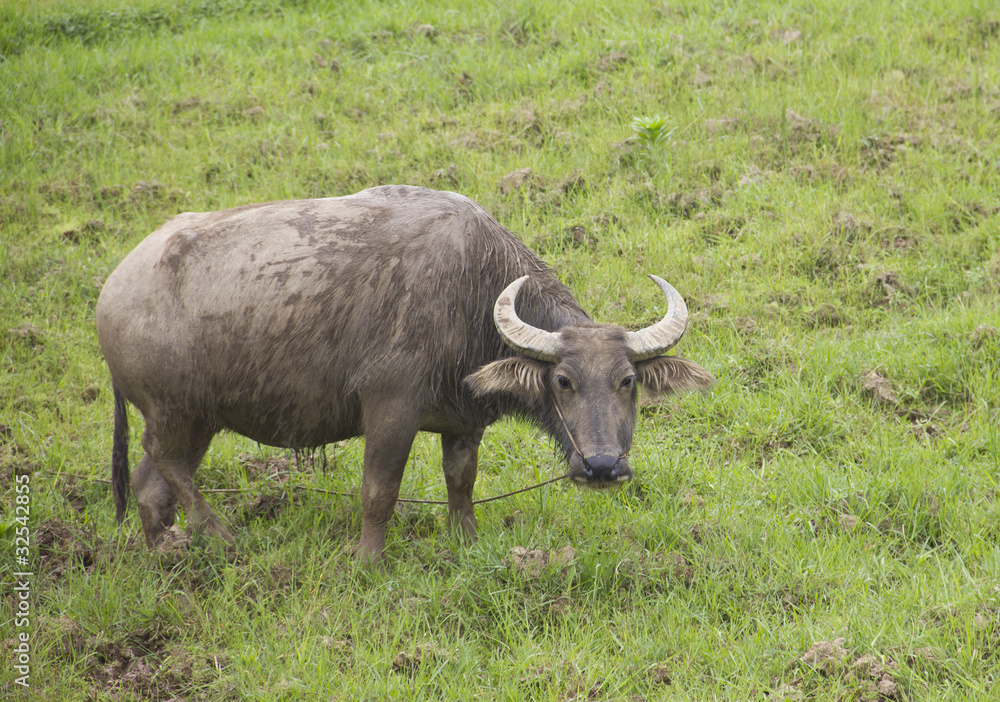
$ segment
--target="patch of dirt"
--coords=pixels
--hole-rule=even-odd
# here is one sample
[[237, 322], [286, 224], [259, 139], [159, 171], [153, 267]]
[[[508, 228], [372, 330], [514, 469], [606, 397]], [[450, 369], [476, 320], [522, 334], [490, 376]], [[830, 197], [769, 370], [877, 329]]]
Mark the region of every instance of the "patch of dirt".
[[250, 454], [245, 454], [238, 457], [237, 459], [246, 472], [249, 479], [275, 479], [280, 483], [288, 480], [291, 469], [291, 462], [287, 456], [273, 457], [261, 457]]
[[498, 189], [501, 194], [511, 196], [520, 196], [525, 202], [544, 207], [560, 207], [565, 197], [571, 197], [586, 188], [586, 180], [578, 173], [572, 173], [562, 180], [554, 184], [550, 184], [547, 180], [534, 173], [531, 168], [525, 167], [507, 174], [498, 182]]
[[98, 189], [96, 199], [100, 203], [107, 202], [121, 198], [124, 192], [124, 187], [119, 185], [115, 185], [111, 186], [104, 186]]
[[524, 524], [525, 522], [525, 517], [523, 513], [518, 511], [512, 514], [504, 516], [502, 520], [503, 525], [508, 528], [514, 528]]
[[797, 264], [797, 268], [805, 275], [815, 280], [820, 279], [839, 279], [850, 273], [853, 273], [864, 260], [864, 251], [833, 241], [828, 241], [813, 248], [807, 246], [803, 246], [805, 255]]
[[584, 248], [589, 251], [595, 251], [598, 243], [598, 237], [585, 226], [581, 225], [577, 225], [569, 227], [565, 230], [571, 240], [573, 248]]
[[450, 142], [451, 147], [457, 149], [465, 149], [484, 152], [489, 151], [493, 149], [504, 141], [503, 135], [498, 132], [489, 130], [480, 130], [475, 132], [467, 132], [461, 133], [452, 138]]
[[450, 651], [431, 643], [418, 644], [412, 652], [400, 651], [393, 660], [392, 668], [395, 673], [412, 674], [422, 665], [427, 664], [432, 665], [450, 661], [454, 659], [454, 654]]
[[805, 326], [809, 329], [839, 327], [848, 323], [848, 318], [836, 307], [833, 304], [825, 303], [818, 308], [805, 314]]
[[[800, 367], [790, 355], [784, 352], [776, 352], [766, 349], [757, 350], [747, 349], [751, 355], [746, 361], [746, 365], [738, 369], [738, 376], [750, 390], [758, 390], [764, 388], [779, 375], [799, 375]], [[779, 441], [775, 448], [786, 448], [783, 441]], [[734, 437], [729, 437], [733, 442], [740, 441]]]
[[4, 424], [0, 424], [0, 446], [9, 445], [15, 445], [15, 452], [18, 452], [18, 448], [14, 439], [14, 430], [9, 426]]
[[1000, 332], [997, 328], [987, 324], [982, 324], [977, 326], [970, 336], [970, 343], [973, 348], [977, 350], [982, 349], [985, 347], [994, 346], [1000, 341]]
[[791, 175], [798, 181], [812, 183], [831, 182], [838, 186], [844, 185], [850, 177], [850, 172], [844, 167], [832, 162], [825, 162], [817, 164], [791, 166], [790, 171]]
[[96, 219], [92, 219], [81, 225], [73, 225], [61, 232], [60, 236], [64, 240], [73, 244], [79, 244], [97, 241], [99, 235], [107, 230], [107, 226], [103, 220]]
[[761, 72], [761, 63], [752, 54], [745, 54], [743, 55], [730, 58], [727, 63], [727, 67], [730, 73], [745, 75], [752, 75]]
[[908, 134], [902, 134], [888, 137], [869, 137], [862, 140], [861, 159], [868, 166], [877, 170], [881, 170], [889, 166], [894, 160], [898, 152], [919, 146], [922, 140], [916, 136]]
[[622, 51], [612, 51], [598, 59], [597, 66], [597, 70], [603, 72], [611, 72], [630, 64], [632, 60], [628, 54]]
[[733, 327], [739, 335], [744, 337], [754, 335], [758, 330], [758, 325], [755, 319], [751, 317], [737, 317], [732, 320]]
[[176, 102], [174, 103], [171, 112], [176, 115], [185, 112], [193, 110], [205, 104], [200, 96], [195, 95], [182, 101]]
[[784, 27], [773, 30], [769, 36], [771, 41], [787, 46], [794, 43], [802, 41], [804, 35], [801, 29], [794, 27]]
[[831, 220], [831, 232], [845, 238], [849, 241], [853, 241], [860, 235], [870, 233], [873, 227], [872, 223], [843, 210], [838, 210], [833, 216]]
[[537, 579], [550, 569], [557, 570], [566, 573], [576, 555], [576, 551], [572, 546], [567, 546], [555, 551], [551, 551], [540, 549], [528, 549], [522, 546], [515, 546], [510, 549], [507, 560], [509, 566], [530, 579]]
[[242, 116], [252, 121], [256, 121], [266, 116], [267, 112], [265, 107], [258, 105], [257, 106], [253, 106], [243, 111]]
[[886, 232], [886, 236], [881, 240], [880, 245], [882, 249], [889, 251], [904, 253], [916, 248], [919, 244], [918, 239], [911, 233], [900, 227], [890, 229]]
[[498, 184], [498, 189], [501, 194], [508, 195], [521, 191], [536, 192], [544, 190], [544, 183], [541, 177], [536, 175], [530, 167], [525, 167], [509, 173], [501, 178]]
[[845, 647], [846, 639], [841, 637], [830, 641], [817, 641], [804, 653], [792, 662], [791, 668], [807, 667], [810, 672], [785, 682], [774, 681], [774, 690], [768, 695], [767, 700], [800, 700], [812, 697], [814, 681], [809, 678], [817, 674], [824, 679], [835, 675], [847, 685], [850, 691], [842, 699], [855, 699], [876, 702], [887, 702], [904, 699], [892, 672], [896, 665], [892, 660], [884, 660], [872, 654], [865, 654], [851, 661], [852, 657]]
[[822, 641], [816, 642], [803, 654], [798, 659], [823, 675], [829, 675], [842, 666], [848, 655], [847, 651], [843, 646], [847, 639], [842, 637], [831, 641]]
[[160, 199], [165, 191], [166, 186], [158, 181], [151, 181], [139, 180], [133, 187], [130, 195], [130, 199], [134, 204], [143, 201]]
[[43, 618], [40, 630], [53, 637], [57, 643], [57, 648], [64, 656], [72, 657], [86, 648], [86, 632], [78, 622], [64, 614], [56, 618]]
[[790, 109], [786, 109], [784, 115], [790, 140], [797, 142], [835, 143], [840, 131], [840, 125], [827, 123], [818, 119], [808, 118], [800, 115]]
[[66, 569], [78, 564], [89, 570], [95, 565], [95, 539], [87, 532], [78, 528], [74, 524], [56, 519], [48, 519], [36, 528], [34, 538], [37, 545], [41, 571], [47, 573], [55, 580], [60, 579]]
[[912, 422], [911, 430], [912, 434], [918, 439], [935, 440], [945, 436], [945, 431], [941, 426], [932, 422], [918, 419]]
[[89, 384], [83, 388], [80, 395], [80, 399], [86, 404], [91, 404], [99, 398], [100, 394], [100, 386], [96, 384]]
[[430, 174], [428, 180], [432, 183], [439, 186], [444, 185], [453, 187], [459, 185], [458, 169], [456, 164], [452, 163], [445, 168], [439, 169]]
[[665, 664], [660, 664], [653, 667], [649, 672], [650, 681], [655, 685], [669, 685], [672, 683], [671, 670], [670, 666]]
[[887, 307], [915, 294], [915, 289], [902, 280], [896, 271], [888, 269], [874, 273], [868, 284], [868, 297], [872, 305], [878, 307]]
[[[0, 198], [0, 223], [4, 224], [27, 219], [29, 215], [29, 210], [27, 206], [11, 196]], [[2, 132], [2, 127], [0, 127], [0, 132]]]
[[718, 118], [710, 119], [704, 121], [703, 126], [707, 134], [711, 137], [733, 132], [739, 130], [743, 125], [743, 120], [736, 117], [727, 116], [723, 116]]
[[695, 89], [706, 88], [712, 85], [714, 81], [712, 75], [697, 65], [691, 79], [691, 84]]
[[774, 172], [769, 170], [763, 170], [755, 164], [749, 164], [741, 175], [738, 181], [739, 188], [743, 188], [765, 182], [774, 175]]
[[28, 321], [18, 326], [7, 330], [9, 337], [13, 340], [27, 345], [34, 349], [41, 348], [44, 344], [45, 340], [45, 336], [41, 329]]
[[897, 397], [889, 380], [873, 369], [862, 373], [860, 379], [861, 388], [865, 395], [875, 402], [876, 404], [894, 407], [898, 405]]
[[439, 516], [432, 511], [425, 510], [413, 505], [404, 504], [398, 505], [394, 514], [394, 519], [408, 540], [417, 540], [431, 537], [438, 533], [441, 527]]
[[677, 497], [680, 502], [685, 505], [692, 508], [700, 508], [705, 506], [706, 502], [704, 498], [695, 490], [691, 488], [685, 488], [678, 493]]
[[320, 637], [320, 643], [339, 660], [339, 668], [343, 671], [349, 670], [353, 666], [354, 660], [354, 645], [352, 639], [339, 639], [329, 636]]
[[439, 32], [433, 25], [427, 24], [415, 24], [407, 30], [407, 33], [411, 38], [416, 37], [423, 37], [433, 41], [437, 39]]
[[692, 218], [694, 214], [700, 210], [708, 209], [721, 203], [723, 198], [727, 193], [717, 187], [713, 188], [704, 188], [686, 192], [679, 191], [673, 192], [664, 197], [658, 195], [654, 200], [654, 206], [658, 209], [665, 209], [670, 212], [686, 219]]
[[164, 564], [179, 563], [186, 559], [193, 539], [179, 526], [175, 524], [165, 530], [156, 546], [157, 555]]
[[87, 500], [78, 485], [67, 484], [62, 489], [62, 495], [69, 505], [78, 513], [83, 512], [87, 505]]
[[658, 573], [670, 580], [682, 583], [686, 586], [690, 586], [695, 576], [694, 566], [681, 554], [676, 552], [656, 553], [650, 555], [647, 566], [652, 573]]
[[288, 501], [285, 497], [272, 495], [260, 495], [255, 501], [253, 505], [245, 507], [242, 514], [242, 521], [245, 523], [252, 521], [269, 521], [274, 519], [283, 512], [288, 505]]
[[[719, 527], [718, 523], [711, 521], [703, 521], [692, 524], [688, 529], [688, 533], [692, 542], [697, 545], [703, 545], [709, 538], [714, 538], [719, 531]], [[725, 465], [730, 464], [726, 460]]]
[[850, 666], [849, 673], [850, 677], [860, 682], [867, 683], [866, 687], [873, 688], [868, 691], [877, 693], [879, 700], [892, 700], [901, 699], [901, 693], [896, 682], [888, 669], [896, 665], [890, 661], [884, 663], [871, 654], [865, 654], [854, 661]]
[[184, 696], [194, 682], [216, 676], [219, 668], [218, 657], [199, 661], [178, 645], [171, 643], [177, 633], [156, 628], [136, 630], [119, 639], [109, 639], [103, 632], [86, 640], [80, 650], [88, 653], [88, 667], [84, 676], [91, 682], [91, 691], [102, 698], [109, 694], [128, 693], [155, 700], [177, 699]]
[[544, 131], [542, 121], [533, 103], [528, 101], [519, 104], [506, 115], [506, 123], [508, 128], [514, 136], [528, 141], [537, 145], [540, 141]]

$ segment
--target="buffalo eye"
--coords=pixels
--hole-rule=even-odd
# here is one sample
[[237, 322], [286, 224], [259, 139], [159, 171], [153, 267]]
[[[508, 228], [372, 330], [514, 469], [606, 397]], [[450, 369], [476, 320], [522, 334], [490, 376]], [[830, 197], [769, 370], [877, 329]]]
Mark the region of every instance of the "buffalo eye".
[[571, 387], [571, 383], [569, 379], [562, 375], [557, 375], [556, 380], [558, 386], [562, 389], [568, 389]]
[[621, 387], [628, 389], [632, 387], [635, 381], [635, 376], [629, 376], [624, 378], [621, 383]]

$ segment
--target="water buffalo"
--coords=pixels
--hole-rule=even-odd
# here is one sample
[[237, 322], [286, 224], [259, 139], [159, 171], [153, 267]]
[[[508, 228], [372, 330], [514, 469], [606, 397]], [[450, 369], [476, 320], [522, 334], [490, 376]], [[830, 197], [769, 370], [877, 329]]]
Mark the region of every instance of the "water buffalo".
[[192, 478], [214, 434], [226, 428], [266, 445], [303, 449], [362, 435], [366, 437], [361, 493], [363, 521], [358, 554], [369, 559], [381, 553], [411, 444], [419, 430], [440, 433], [450, 521], [474, 539], [476, 527], [472, 496], [483, 429], [508, 413], [533, 419], [559, 443], [575, 481], [592, 486], [616, 485], [632, 476], [627, 457], [632, 441], [639, 383], [654, 394], [709, 386], [713, 376], [693, 361], [662, 355], [682, 338], [688, 316], [683, 300], [669, 284], [651, 275], [668, 300], [664, 319], [637, 333], [591, 321], [568, 290], [534, 254], [476, 203], [458, 194], [407, 186], [382, 186], [344, 197], [254, 204], [224, 211], [179, 214], [142, 241], [109, 276], [96, 307], [98, 337], [113, 380], [115, 403], [112, 479], [118, 522], [123, 519], [129, 491], [127, 400], [145, 417], [144, 455], [131, 480], [147, 543], [152, 549], [174, 520], [178, 500], [193, 528], [232, 541], [232, 534], [196, 489]]

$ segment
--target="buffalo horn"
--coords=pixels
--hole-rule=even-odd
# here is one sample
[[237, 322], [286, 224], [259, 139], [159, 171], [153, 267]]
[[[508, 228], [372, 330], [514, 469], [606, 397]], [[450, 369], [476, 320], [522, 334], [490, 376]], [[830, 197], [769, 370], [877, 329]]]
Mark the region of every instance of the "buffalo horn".
[[524, 322], [517, 316], [515, 309], [515, 301], [518, 291], [529, 276], [525, 275], [510, 283], [497, 298], [494, 309], [494, 318], [495, 324], [504, 341], [512, 348], [526, 356], [546, 362], [555, 362], [560, 343], [558, 334], [539, 329]]
[[637, 332], [627, 332], [627, 342], [631, 361], [641, 361], [660, 356], [679, 342], [686, 328], [688, 314], [686, 304], [678, 292], [669, 283], [652, 274], [648, 275], [661, 289], [668, 301], [668, 310], [665, 316], [658, 322]]

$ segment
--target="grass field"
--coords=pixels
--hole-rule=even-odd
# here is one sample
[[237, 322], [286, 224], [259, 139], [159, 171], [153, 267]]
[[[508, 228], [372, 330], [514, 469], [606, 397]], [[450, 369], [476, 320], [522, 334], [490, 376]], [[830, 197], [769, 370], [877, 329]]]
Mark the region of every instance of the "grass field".
[[[992, 700], [1000, 689], [1000, 11], [972, 2], [577, 2], [448, 3], [297, 0], [17, 0], [0, 5], [0, 578], [3, 582], [0, 693], [6, 699], [75, 700], [511, 699], [552, 700]], [[327, 447], [325, 456], [293, 456], [229, 435], [216, 438], [198, 482], [238, 534], [235, 559], [200, 544], [147, 553], [134, 508], [119, 531], [109, 489], [113, 402], [94, 328], [93, 308], [105, 277], [142, 238], [174, 214], [277, 199], [341, 195], [386, 182], [450, 189], [475, 198], [544, 257], [598, 321], [644, 325], [664, 312], [647, 271], [669, 279], [687, 299], [693, 317], [679, 351], [719, 377], [712, 394], [680, 396], [641, 410], [632, 461], [638, 478], [617, 492], [580, 492], [565, 482], [479, 508], [480, 541], [467, 547], [448, 534], [443, 507], [401, 504], [390, 528], [387, 567], [363, 568], [350, 555], [360, 531], [359, 501], [316, 491], [353, 491], [360, 483], [362, 440]], [[531, 426], [503, 421], [486, 432], [477, 487], [480, 498], [517, 488], [563, 471], [548, 440]], [[445, 496], [436, 436], [415, 443], [402, 494], [426, 499]], [[29, 634], [30, 689], [16, 683], [21, 633]], [[17, 564], [18, 535], [31, 532], [28, 563]], [[133, 412], [133, 465], [142, 421]], [[28, 569], [28, 610], [18, 599]]]

